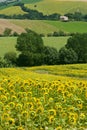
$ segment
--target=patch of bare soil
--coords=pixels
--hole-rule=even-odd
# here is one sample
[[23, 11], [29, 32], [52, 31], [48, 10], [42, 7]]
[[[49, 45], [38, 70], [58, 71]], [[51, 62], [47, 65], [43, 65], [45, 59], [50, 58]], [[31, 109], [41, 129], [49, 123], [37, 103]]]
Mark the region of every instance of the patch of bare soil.
[[20, 34], [20, 33], [25, 31], [24, 28], [23, 28], [12, 23], [8, 20], [4, 19], [0, 19], [0, 34], [2, 34], [6, 27], [7, 28], [8, 28], [12, 30], [12, 32], [16, 32]]

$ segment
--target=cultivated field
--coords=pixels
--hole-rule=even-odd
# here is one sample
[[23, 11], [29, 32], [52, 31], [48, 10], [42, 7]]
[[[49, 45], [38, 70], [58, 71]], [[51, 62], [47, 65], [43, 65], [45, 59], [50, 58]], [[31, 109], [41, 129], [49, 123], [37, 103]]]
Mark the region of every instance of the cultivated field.
[[[15, 48], [16, 42], [17, 42], [17, 38], [15, 37], [0, 37], [0, 57], [3, 57], [5, 53], [10, 52], [17, 52], [18, 53]], [[45, 45], [48, 46], [54, 47], [58, 50], [66, 44], [68, 37], [57, 37], [59, 38], [53, 37], [44, 37], [43, 40]]]
[[52, 32], [57, 31], [61, 30], [65, 32], [73, 32], [71, 33], [76, 32], [82, 33], [87, 32], [87, 22], [65, 22], [45, 20], [17, 20], [11, 19], [13, 20], [0, 19], [0, 33], [4, 33], [2, 32], [6, 29], [4, 28], [9, 28], [18, 33], [24, 32], [26, 28], [28, 28], [40, 34], [42, 34], [42, 33], [46, 35], [49, 33], [54, 33]]
[[25, 31], [24, 28], [20, 27], [22, 26], [17, 26], [17, 25], [11, 22], [9, 21], [11, 20], [1, 19], [0, 20], [0, 34], [2, 34], [6, 28], [10, 28], [13, 32], [16, 32], [20, 34], [20, 33]]
[[87, 109], [86, 105], [87, 93], [87, 65], [82, 64], [84, 65], [80, 65], [48, 66], [37, 67], [27, 68], [10, 68], [6, 69], [4, 68], [0, 69], [0, 129], [3, 130], [8, 129], [8, 130], [12, 129], [17, 130], [25, 130], [29, 129], [34, 130], [74, 130], [85, 130], [87, 126], [86, 124], [87, 120]]
[[[45, 14], [60, 13], [60, 14], [73, 13], [78, 11], [79, 12], [84, 13], [82, 14], [87, 14], [87, 0], [22, 0], [22, 2], [24, 2], [26, 7], [37, 10], [44, 13]], [[14, 4], [9, 4], [11, 5], [0, 7], [0, 9], [2, 14], [6, 14], [6, 10], [8, 12], [7, 15], [18, 14], [24, 14], [24, 12], [18, 7], [16, 7], [16, 10], [14, 9], [15, 7], [10, 7]], [[11, 12], [12, 10], [12, 14]]]

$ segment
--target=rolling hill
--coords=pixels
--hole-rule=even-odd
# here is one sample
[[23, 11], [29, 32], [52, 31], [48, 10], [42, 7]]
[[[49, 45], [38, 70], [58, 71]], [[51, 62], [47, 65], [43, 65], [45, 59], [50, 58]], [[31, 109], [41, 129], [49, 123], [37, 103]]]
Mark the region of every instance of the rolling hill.
[[45, 14], [59, 13], [62, 14], [70, 13], [71, 11], [71, 13], [76, 12], [78, 11], [83, 13], [86, 14], [87, 12], [87, 2], [84, 2], [84, 0], [80, 0], [82, 1], [78, 0], [74, 1], [76, 0], [43, 0], [43, 1], [36, 3], [36, 8], [35, 5], [34, 7], [35, 3], [30, 4], [26, 4], [26, 7], [38, 10], [39, 11], [44, 13]]
[[[26, 7], [37, 10], [41, 12], [44, 12], [42, 13], [49, 15], [47, 14], [57, 13], [64, 14], [69, 13], [73, 13], [78, 11], [79, 12], [84, 13], [82, 14], [87, 14], [87, 0], [22, 0], [20, 1], [24, 3]], [[6, 14], [4, 13], [5, 11], [3, 10], [6, 10], [6, 9], [10, 11], [11, 9], [13, 13], [14, 11], [14, 14], [16, 14], [15, 9], [12, 9], [13, 4], [13, 3], [6, 6], [4, 6], [4, 9], [2, 7], [0, 7], [1, 11], [2, 9], [1, 13]], [[20, 15], [21, 14], [25, 12], [19, 11]], [[10, 9], [7, 9], [8, 8]], [[8, 14], [9, 16], [9, 13]]]

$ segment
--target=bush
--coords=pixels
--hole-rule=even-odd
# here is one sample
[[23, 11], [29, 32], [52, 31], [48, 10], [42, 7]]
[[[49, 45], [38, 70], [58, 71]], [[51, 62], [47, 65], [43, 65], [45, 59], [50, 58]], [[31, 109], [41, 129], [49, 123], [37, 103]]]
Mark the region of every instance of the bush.
[[[87, 33], [80, 34], [78, 33], [69, 38], [67, 42], [66, 47], [68, 49], [72, 48], [77, 54], [78, 56], [78, 62], [85, 63], [83, 62], [87, 62], [86, 61], [87, 56], [86, 58], [87, 50]], [[84, 58], [85, 56], [85, 60]]]
[[11, 34], [11, 32], [12, 30], [8, 28], [5, 28], [4, 32], [3, 33], [4, 36], [10, 36]]
[[44, 64], [51, 65], [58, 64], [58, 60], [59, 62], [58, 57], [58, 53], [56, 49], [52, 47], [45, 46], [44, 49]]

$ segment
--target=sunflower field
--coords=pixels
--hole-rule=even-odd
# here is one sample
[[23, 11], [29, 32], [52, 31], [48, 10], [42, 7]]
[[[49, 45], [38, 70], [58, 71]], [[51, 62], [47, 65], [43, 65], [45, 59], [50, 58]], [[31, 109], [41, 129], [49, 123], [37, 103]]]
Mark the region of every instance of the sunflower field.
[[87, 81], [85, 80], [78, 80], [67, 78], [67, 80], [61, 77], [55, 80], [50, 80], [35, 78], [29, 78], [25, 79], [18, 77], [20, 78], [14, 78], [7, 76], [8, 77], [3, 76], [5, 77], [0, 78], [0, 130], [86, 130], [87, 128]]

